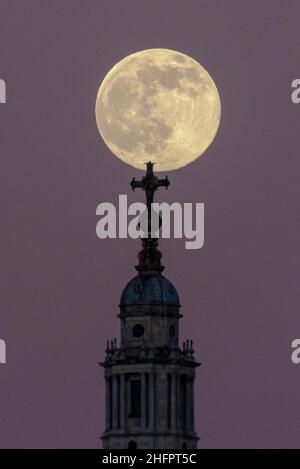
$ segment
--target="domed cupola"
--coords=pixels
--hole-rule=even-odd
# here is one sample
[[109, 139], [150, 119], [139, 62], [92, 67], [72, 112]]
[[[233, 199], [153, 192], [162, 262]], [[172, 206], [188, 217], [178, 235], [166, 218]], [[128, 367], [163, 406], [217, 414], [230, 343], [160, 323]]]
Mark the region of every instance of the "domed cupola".
[[121, 296], [120, 306], [149, 305], [161, 305], [180, 306], [179, 296], [175, 288], [170, 281], [158, 272], [153, 271], [151, 272], [141, 272], [126, 285]]

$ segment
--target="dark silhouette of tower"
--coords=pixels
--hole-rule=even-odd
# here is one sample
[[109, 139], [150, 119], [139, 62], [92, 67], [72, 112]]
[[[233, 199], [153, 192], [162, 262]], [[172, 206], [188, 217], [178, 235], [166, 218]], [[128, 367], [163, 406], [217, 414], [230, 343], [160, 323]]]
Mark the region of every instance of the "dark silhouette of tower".
[[121, 296], [120, 306], [121, 342], [118, 346], [116, 339], [107, 343], [105, 362], [101, 364], [105, 371], [106, 393], [106, 426], [102, 438], [104, 448], [115, 449], [134, 449], [138, 448], [159, 449], [169, 449], [196, 448], [198, 438], [194, 428], [194, 389], [195, 369], [199, 364], [195, 361], [192, 341], [187, 340], [180, 349], [179, 344], [180, 303], [177, 291], [170, 281], [162, 275], [161, 254], [158, 250], [158, 240], [151, 237], [151, 205], [154, 194], [158, 187], [168, 187], [169, 183], [167, 178], [159, 180], [153, 173], [153, 165], [148, 162], [146, 176], [140, 181], [133, 180], [131, 184], [133, 189], [140, 187], [146, 192], [148, 213], [148, 237], [142, 240], [142, 249], [139, 255], [138, 274], [126, 285]]

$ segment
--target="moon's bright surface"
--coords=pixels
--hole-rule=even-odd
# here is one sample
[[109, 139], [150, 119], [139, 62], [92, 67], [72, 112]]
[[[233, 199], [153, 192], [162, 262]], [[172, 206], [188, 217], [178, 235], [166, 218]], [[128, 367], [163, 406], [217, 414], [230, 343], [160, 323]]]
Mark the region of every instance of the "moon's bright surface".
[[217, 88], [209, 73], [194, 59], [180, 52], [167, 49], [149, 49], [132, 54], [118, 62], [106, 75], [99, 89], [96, 101], [96, 119], [99, 131], [105, 143], [117, 157], [136, 168], [144, 170], [146, 162], [151, 161], [155, 163], [155, 171], [163, 171], [177, 169], [190, 163], [203, 154], [215, 137], [220, 122], [221, 104]]

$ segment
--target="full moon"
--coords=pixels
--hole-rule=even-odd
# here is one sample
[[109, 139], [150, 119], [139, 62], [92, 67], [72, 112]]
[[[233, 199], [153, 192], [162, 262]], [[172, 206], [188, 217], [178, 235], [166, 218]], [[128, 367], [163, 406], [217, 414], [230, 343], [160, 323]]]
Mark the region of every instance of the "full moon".
[[96, 119], [99, 131], [108, 148], [120, 159], [133, 167], [144, 170], [146, 162], [151, 161], [155, 164], [155, 171], [164, 171], [178, 169], [190, 163], [202, 155], [214, 139], [220, 123], [221, 105], [217, 88], [209, 73], [194, 59], [180, 52], [167, 49], [149, 49], [129, 55], [116, 64], [107, 74], [101, 84], [96, 98]]

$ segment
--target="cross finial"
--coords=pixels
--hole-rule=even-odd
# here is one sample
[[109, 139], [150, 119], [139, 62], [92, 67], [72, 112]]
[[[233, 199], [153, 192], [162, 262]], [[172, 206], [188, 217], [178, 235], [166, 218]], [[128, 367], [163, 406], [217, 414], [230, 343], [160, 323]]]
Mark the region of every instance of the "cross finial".
[[131, 186], [134, 191], [137, 188], [142, 188], [146, 194], [146, 198], [148, 213], [150, 213], [151, 209], [151, 205], [153, 202], [154, 196], [154, 192], [160, 187], [164, 187], [167, 189], [170, 183], [167, 176], [163, 179], [159, 179], [154, 175], [153, 171], [153, 167], [154, 163], [148, 161], [147, 166], [146, 174], [140, 181], [136, 181], [134, 177], [131, 182]]
[[146, 200], [148, 215], [148, 238], [144, 238], [142, 241], [143, 250], [139, 253], [139, 265], [136, 269], [140, 271], [155, 270], [159, 271], [164, 270], [160, 263], [161, 255], [157, 248], [158, 244], [158, 240], [151, 237], [151, 205], [153, 202], [155, 191], [160, 187], [164, 187], [167, 189], [170, 183], [166, 175], [164, 179], [160, 179], [153, 174], [153, 163], [149, 161], [146, 165], [147, 165], [146, 175], [139, 180], [132, 179], [131, 184], [132, 189], [140, 188], [146, 192]]

